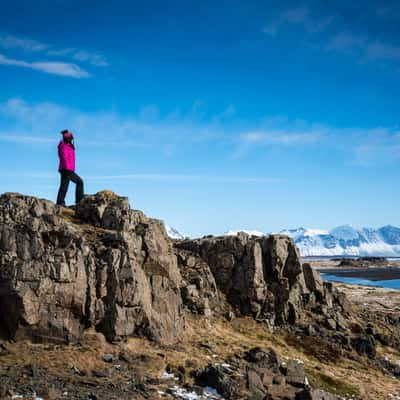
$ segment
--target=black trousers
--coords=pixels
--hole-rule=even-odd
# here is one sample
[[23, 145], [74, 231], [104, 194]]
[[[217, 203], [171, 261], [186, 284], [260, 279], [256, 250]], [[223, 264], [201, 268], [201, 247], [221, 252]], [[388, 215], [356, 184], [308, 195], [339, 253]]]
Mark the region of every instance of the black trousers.
[[57, 200], [57, 205], [65, 205], [65, 197], [67, 193], [69, 182], [71, 181], [76, 184], [75, 199], [76, 204], [80, 202], [83, 197], [84, 193], [84, 186], [83, 181], [75, 172], [66, 170], [60, 170], [61, 179], [60, 186], [58, 193]]

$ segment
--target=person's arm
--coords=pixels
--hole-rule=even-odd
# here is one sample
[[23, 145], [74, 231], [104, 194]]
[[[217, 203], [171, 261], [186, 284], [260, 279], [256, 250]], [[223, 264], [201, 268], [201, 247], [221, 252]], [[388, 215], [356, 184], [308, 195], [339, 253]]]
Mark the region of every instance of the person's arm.
[[64, 169], [66, 165], [67, 156], [66, 153], [67, 150], [65, 145], [64, 143], [60, 143], [58, 147], [58, 153], [60, 161], [60, 165], [62, 169]]

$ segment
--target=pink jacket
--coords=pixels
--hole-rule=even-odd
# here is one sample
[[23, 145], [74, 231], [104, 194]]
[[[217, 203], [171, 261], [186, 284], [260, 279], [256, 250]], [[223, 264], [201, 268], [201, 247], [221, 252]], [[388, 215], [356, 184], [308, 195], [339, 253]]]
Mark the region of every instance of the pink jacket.
[[75, 150], [72, 144], [66, 143], [64, 141], [60, 141], [59, 145], [58, 146], [58, 154], [60, 162], [59, 163], [59, 171], [64, 170], [75, 171]]

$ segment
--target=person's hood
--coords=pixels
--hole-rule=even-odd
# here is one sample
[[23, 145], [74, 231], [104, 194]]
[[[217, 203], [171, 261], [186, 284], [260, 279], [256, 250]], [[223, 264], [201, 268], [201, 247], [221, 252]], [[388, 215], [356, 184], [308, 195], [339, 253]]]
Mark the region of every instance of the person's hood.
[[68, 132], [62, 133], [63, 139], [73, 139], [73, 133], [69, 131]]

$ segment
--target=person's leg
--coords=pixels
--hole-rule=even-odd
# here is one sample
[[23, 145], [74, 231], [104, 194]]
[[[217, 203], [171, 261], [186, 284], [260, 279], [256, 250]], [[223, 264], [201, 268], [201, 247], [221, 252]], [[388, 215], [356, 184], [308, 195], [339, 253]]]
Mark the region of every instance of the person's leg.
[[84, 185], [83, 181], [76, 173], [72, 172], [71, 172], [70, 176], [70, 180], [76, 184], [75, 199], [76, 204], [77, 204], [82, 200], [84, 193]]
[[58, 192], [57, 201], [56, 205], [61, 205], [65, 206], [65, 197], [68, 189], [69, 183], [68, 171], [60, 171], [60, 178], [61, 176], [60, 187]]

